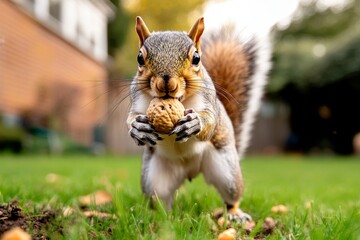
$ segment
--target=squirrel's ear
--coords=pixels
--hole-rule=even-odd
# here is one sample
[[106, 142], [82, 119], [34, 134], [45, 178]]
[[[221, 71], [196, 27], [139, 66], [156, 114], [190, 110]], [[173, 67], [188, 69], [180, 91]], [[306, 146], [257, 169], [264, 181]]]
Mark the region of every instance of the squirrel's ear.
[[204, 30], [204, 18], [202, 17], [198, 19], [192, 27], [188, 34], [189, 36], [193, 41], [198, 51], [200, 51], [200, 39], [202, 34]]
[[150, 35], [151, 34], [142, 18], [139, 16], [137, 16], [136, 19], [136, 31], [138, 35], [140, 43], [140, 48], [144, 43], [144, 42]]

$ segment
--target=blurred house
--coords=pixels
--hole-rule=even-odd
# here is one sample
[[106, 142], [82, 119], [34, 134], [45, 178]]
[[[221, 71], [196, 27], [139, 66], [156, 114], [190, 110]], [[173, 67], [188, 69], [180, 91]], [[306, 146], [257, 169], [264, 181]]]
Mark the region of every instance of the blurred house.
[[30, 119], [33, 123], [45, 128], [50, 128], [65, 132], [80, 143], [90, 144], [92, 140], [92, 133], [94, 128], [106, 111], [106, 99], [97, 98], [106, 91], [107, 70], [106, 65], [108, 59], [107, 46], [107, 21], [114, 15], [114, 8], [110, 1], [106, 0], [0, 0], [0, 115]]
[[283, 151], [286, 144], [287, 139], [290, 133], [289, 118], [290, 110], [287, 105], [280, 101], [275, 101], [265, 96], [256, 119], [254, 123], [252, 134], [249, 145], [248, 154], [278, 154]]

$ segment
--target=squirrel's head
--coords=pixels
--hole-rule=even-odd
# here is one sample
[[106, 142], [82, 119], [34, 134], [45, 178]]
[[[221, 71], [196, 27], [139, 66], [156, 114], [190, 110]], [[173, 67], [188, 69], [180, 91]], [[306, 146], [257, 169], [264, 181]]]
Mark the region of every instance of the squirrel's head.
[[136, 18], [136, 31], [139, 37], [140, 49], [137, 59], [138, 63], [138, 69], [136, 77], [138, 82], [147, 86], [144, 90], [154, 97], [169, 97], [178, 98], [180, 101], [193, 94], [199, 91], [203, 77], [203, 72], [200, 59], [201, 54], [200, 49], [200, 39], [204, 29], [204, 22], [203, 18], [198, 19], [189, 32], [190, 33], [170, 31], [150, 33], [143, 20], [139, 17]]

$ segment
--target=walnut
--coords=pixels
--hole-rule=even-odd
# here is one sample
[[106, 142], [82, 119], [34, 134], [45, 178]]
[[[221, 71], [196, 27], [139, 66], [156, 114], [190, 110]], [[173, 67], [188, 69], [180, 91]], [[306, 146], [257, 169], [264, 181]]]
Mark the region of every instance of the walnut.
[[7, 231], [2, 235], [1, 240], [12, 240], [16, 239], [23, 240], [30, 240], [32, 239], [29, 233], [26, 232], [19, 227], [15, 227]]
[[235, 240], [236, 238], [236, 230], [234, 228], [230, 228], [226, 230], [219, 234], [218, 238], [216, 239], [221, 240]]
[[150, 103], [146, 113], [149, 119], [149, 123], [155, 127], [156, 132], [163, 134], [168, 134], [172, 129], [173, 131], [174, 126], [179, 119], [184, 116], [185, 109], [181, 102], [176, 99], [172, 98], [164, 99], [158, 98], [154, 98]]
[[280, 205], [282, 204], [274, 206], [271, 208], [271, 211], [274, 213], [285, 213], [289, 210], [288, 209], [285, 205]]

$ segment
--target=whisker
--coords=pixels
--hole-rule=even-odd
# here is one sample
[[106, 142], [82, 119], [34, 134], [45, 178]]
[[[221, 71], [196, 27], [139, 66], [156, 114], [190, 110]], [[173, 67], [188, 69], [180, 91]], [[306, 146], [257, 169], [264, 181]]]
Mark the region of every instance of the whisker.
[[[115, 89], [119, 89], [121, 90], [117, 93], [120, 95], [122, 95], [122, 93], [130, 87], [132, 86], [136, 86], [147, 85], [148, 83], [148, 82], [144, 80], [145, 81], [131, 82], [126, 82], [114, 81], [110, 87], [106, 87], [108, 88], [103, 92], [99, 94], [93, 99], [87, 103], [82, 106], [83, 107], [85, 107], [97, 100], [104, 95], [106, 95], [110, 93]], [[117, 84], [114, 84], [115, 83]]]
[[215, 88], [216, 86], [217, 93], [223, 97], [229, 102], [231, 101], [228, 97], [228, 96], [234, 101], [235, 101], [237, 105], [240, 105], [239, 100], [238, 102], [238, 98], [237, 100], [234, 95], [233, 95], [228, 91], [220, 85], [219, 85], [215, 83]]
[[[149, 85], [150, 81], [147, 79], [137, 79], [136, 81], [114, 80], [108, 80], [108, 89], [83, 107], [95, 101], [103, 95], [108, 94], [115, 90], [114, 97], [112, 97], [113, 103], [109, 104], [108, 110], [106, 114], [108, 117], [112, 116], [121, 104], [126, 99], [133, 93], [135, 97], [139, 94], [146, 89], [150, 89]], [[232, 102], [240, 106], [241, 102], [224, 87], [217, 83], [218, 82], [213, 81], [215, 88], [201, 84], [201, 88], [197, 83], [203, 83], [206, 81], [203, 79], [195, 78], [193, 79], [187, 79], [186, 88], [192, 90], [196, 94], [203, 94], [203, 90], [211, 91], [216, 93], [220, 97], [228, 102]], [[130, 87], [137, 86], [132, 90], [130, 92]], [[127, 104], [131, 107], [131, 102]], [[117, 92], [116, 89], [120, 89]], [[125, 91], [129, 91], [126, 94]]]
[[103, 96], [108, 94], [112, 91], [109, 89], [104, 92], [97, 95], [97, 96], [87, 103], [81, 106], [81, 108], [84, 108], [88, 106], [96, 101]]
[[146, 87], [136, 89], [135, 92], [131, 93], [131, 92], [128, 93], [117, 101], [114, 105], [114, 106], [111, 107], [111, 111], [107, 113], [109, 114], [109, 116], [113, 115], [113, 114], [118, 107], [124, 100], [130, 96], [132, 95], [130, 94], [137, 94], [137, 93], [142, 91], [149, 88], [147, 87], [149, 86], [144, 86]]
[[[229, 92], [223, 87], [218, 84], [214, 82], [213, 83], [215, 87], [215, 90], [209, 87], [203, 86], [201, 87], [209, 90], [214, 91], [218, 94], [223, 97], [229, 102], [231, 102], [231, 100], [235, 101], [237, 105], [240, 105], [239, 101]], [[190, 80], [187, 85], [187, 87], [190, 87], [191, 85], [191, 81], [196, 82], [202, 82], [206, 80], [200, 79], [190, 79]], [[195, 87], [191, 89], [197, 88], [199, 87], [193, 86]]]

